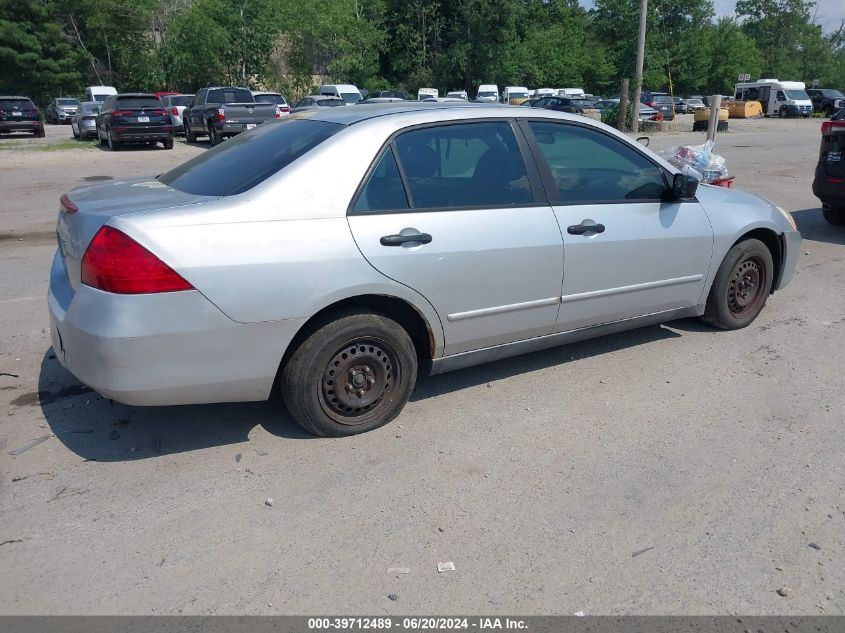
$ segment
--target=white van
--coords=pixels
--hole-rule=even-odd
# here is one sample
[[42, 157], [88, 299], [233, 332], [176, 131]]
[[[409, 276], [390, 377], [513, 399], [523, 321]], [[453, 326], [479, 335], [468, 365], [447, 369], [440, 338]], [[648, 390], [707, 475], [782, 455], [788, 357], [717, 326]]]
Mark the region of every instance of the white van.
[[583, 88], [558, 88], [557, 91], [557, 96], [573, 98], [584, 98], [585, 94]]
[[504, 89], [503, 96], [503, 102], [512, 105], [519, 105], [525, 102], [529, 97], [528, 90], [526, 87], [516, 86], [509, 86]]
[[792, 117], [800, 116], [809, 117], [813, 111], [812, 101], [807, 93], [803, 82], [789, 81], [780, 81], [776, 79], [761, 79], [756, 82], [742, 83], [735, 84], [734, 99], [738, 101], [759, 101], [762, 106], [763, 114], [767, 116]]
[[555, 96], [556, 92], [553, 88], [537, 88], [534, 96], [538, 98], [546, 96]]
[[476, 101], [483, 102], [497, 102], [499, 99], [498, 85], [486, 84], [481, 84], [478, 89], [476, 96]]
[[363, 100], [363, 98], [359, 90], [356, 86], [348, 84], [330, 84], [320, 86], [320, 95], [337, 97], [342, 99], [348, 105], [353, 105]]
[[86, 88], [84, 102], [99, 102], [101, 103], [105, 101], [106, 97], [118, 94], [116, 88], [109, 86], [90, 86]]
[[419, 101], [423, 101], [427, 99], [432, 99], [437, 100], [439, 96], [439, 92], [438, 89], [432, 88], [421, 88], [418, 90], [417, 99]]

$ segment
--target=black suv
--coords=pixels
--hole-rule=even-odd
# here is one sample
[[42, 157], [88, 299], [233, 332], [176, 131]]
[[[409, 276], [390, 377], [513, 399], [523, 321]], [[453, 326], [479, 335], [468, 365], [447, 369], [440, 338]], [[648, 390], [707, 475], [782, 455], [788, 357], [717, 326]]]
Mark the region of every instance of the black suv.
[[23, 131], [24, 132], [32, 132], [37, 137], [43, 138], [45, 134], [44, 126], [37, 108], [29, 98], [20, 96], [0, 96], [0, 134]]
[[675, 103], [672, 96], [667, 93], [644, 91], [641, 94], [641, 102], [657, 110], [663, 114], [664, 120], [670, 121], [674, 119], [675, 109]]
[[823, 121], [821, 129], [822, 135], [819, 159], [816, 170], [812, 188], [814, 195], [821, 200], [824, 218], [833, 225], [845, 225], [845, 155], [845, 108], [838, 111], [829, 121]]
[[813, 111], [824, 113], [825, 116], [830, 117], [841, 108], [845, 107], [845, 96], [841, 91], [832, 89], [811, 88], [805, 90], [811, 99], [813, 106]]
[[125, 143], [144, 143], [153, 144], [161, 142], [166, 150], [174, 147], [174, 128], [169, 112], [154, 94], [129, 93], [108, 96], [104, 101], [97, 119], [97, 135], [101, 144], [108, 144], [111, 150], [116, 151]]

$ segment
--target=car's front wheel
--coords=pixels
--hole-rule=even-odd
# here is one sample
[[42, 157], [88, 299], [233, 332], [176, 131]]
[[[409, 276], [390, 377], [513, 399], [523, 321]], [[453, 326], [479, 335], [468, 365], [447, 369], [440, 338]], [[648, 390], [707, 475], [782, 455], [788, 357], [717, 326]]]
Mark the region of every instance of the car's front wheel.
[[845, 206], [839, 207], [827, 206], [829, 207], [823, 208], [823, 215], [827, 222], [833, 225], [838, 226], [845, 225]]
[[766, 245], [755, 239], [749, 239], [738, 243], [729, 250], [718, 270], [709, 293], [704, 314], [702, 320], [720, 329], [730, 330], [743, 328], [752, 323], [762, 310], [771, 291], [774, 270], [772, 256]]
[[281, 382], [282, 395], [291, 416], [312, 434], [329, 437], [343, 437], [369, 431], [384, 425], [396, 417], [408, 401], [415, 384], [418, 364], [416, 350], [406, 330], [387, 316], [361, 310], [345, 310], [321, 321], [291, 354], [282, 371]]

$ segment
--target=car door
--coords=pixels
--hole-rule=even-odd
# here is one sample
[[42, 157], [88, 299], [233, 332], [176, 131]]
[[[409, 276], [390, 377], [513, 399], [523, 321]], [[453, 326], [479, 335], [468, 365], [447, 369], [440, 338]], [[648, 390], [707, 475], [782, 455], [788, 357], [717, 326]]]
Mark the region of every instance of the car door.
[[665, 172], [636, 146], [589, 125], [572, 122], [533, 121], [525, 123], [563, 236], [564, 246], [564, 271], [560, 311], [555, 331], [564, 331], [697, 305], [701, 300], [713, 250], [713, 232], [705, 211], [697, 201], [670, 200]]
[[549, 334], [556, 323], [563, 267], [561, 234], [554, 213], [544, 198], [535, 163], [524, 160], [527, 145], [508, 120], [492, 120], [420, 127], [399, 133], [383, 150], [351, 206], [348, 221], [357, 245], [370, 264], [384, 275], [421, 293], [437, 311], [444, 329], [446, 355]]

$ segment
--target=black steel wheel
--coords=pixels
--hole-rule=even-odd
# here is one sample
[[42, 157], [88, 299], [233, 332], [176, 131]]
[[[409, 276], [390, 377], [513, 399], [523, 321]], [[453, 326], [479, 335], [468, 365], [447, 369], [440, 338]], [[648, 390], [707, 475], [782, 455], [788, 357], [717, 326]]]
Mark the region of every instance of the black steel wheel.
[[766, 245], [755, 239], [748, 239], [733, 246], [728, 252], [718, 270], [708, 296], [703, 320], [718, 328], [729, 330], [743, 328], [750, 324], [761, 312], [772, 289], [774, 267], [771, 253]]
[[321, 436], [338, 437], [356, 434], [375, 429], [389, 422], [399, 414], [410, 396], [416, 380], [417, 356], [413, 343], [405, 329], [387, 316], [362, 310], [344, 310], [318, 323], [293, 351], [282, 370], [282, 396], [292, 417], [311, 433]]
[[209, 120], [208, 125], [208, 135], [211, 146], [216, 146], [222, 142], [222, 137], [220, 133], [216, 128], [213, 122]]

